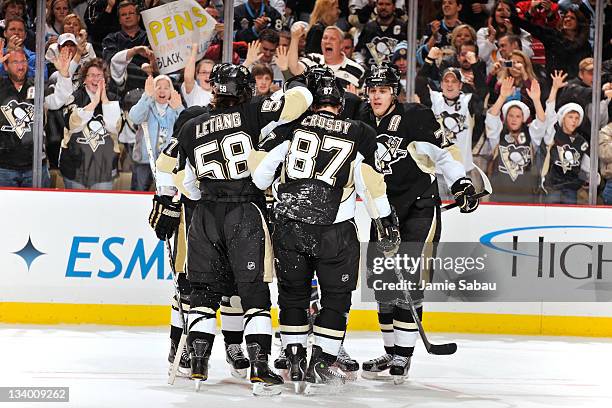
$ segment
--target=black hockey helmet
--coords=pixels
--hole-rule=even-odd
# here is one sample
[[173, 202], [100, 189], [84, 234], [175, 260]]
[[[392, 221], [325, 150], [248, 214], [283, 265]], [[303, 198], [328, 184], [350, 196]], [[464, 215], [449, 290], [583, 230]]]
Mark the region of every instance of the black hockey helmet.
[[313, 96], [313, 105], [318, 106], [329, 105], [343, 107], [344, 103], [344, 95], [345, 91], [341, 84], [331, 69], [327, 67], [317, 66], [318, 67], [309, 68], [306, 73], [308, 88], [311, 92]]
[[244, 95], [247, 96], [253, 96], [255, 88], [255, 80], [248, 69], [242, 65], [236, 65], [229, 63], [222, 63], [214, 65], [210, 77], [210, 81], [217, 95], [231, 96], [239, 98]]
[[373, 65], [370, 70], [365, 79], [365, 83], [366, 93], [368, 88], [387, 86], [391, 87], [395, 95], [398, 95], [400, 91], [400, 76], [396, 67], [388, 63], [384, 63], [380, 65]]

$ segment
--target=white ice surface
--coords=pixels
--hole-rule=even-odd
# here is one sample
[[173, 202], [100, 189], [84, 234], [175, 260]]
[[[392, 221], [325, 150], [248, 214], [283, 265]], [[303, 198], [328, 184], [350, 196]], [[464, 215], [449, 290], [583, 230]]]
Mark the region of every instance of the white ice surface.
[[[410, 381], [400, 386], [360, 379], [346, 387], [345, 393], [331, 396], [311, 396], [295, 395], [288, 389], [276, 397], [253, 397], [249, 383], [241, 383], [231, 378], [224, 357], [222, 337], [218, 336], [214, 347], [209, 378], [198, 393], [194, 392], [192, 381], [178, 378], [174, 387], [167, 384], [167, 355], [169, 342], [166, 329], [116, 328], [101, 326], [24, 326], [0, 325], [0, 386], [70, 386], [70, 403], [0, 403], [0, 406], [31, 407], [86, 407], [141, 408], [169, 407], [186, 408], [215, 407], [331, 407], [372, 408], [517, 407], [612, 407], [612, 340], [583, 338], [471, 335], [432, 335], [433, 342], [457, 341], [459, 348], [454, 356], [428, 356], [419, 342], [412, 365]], [[377, 333], [349, 332], [345, 343], [348, 352], [360, 362], [378, 356], [382, 350], [382, 341]], [[275, 345], [273, 355], [279, 351]]]

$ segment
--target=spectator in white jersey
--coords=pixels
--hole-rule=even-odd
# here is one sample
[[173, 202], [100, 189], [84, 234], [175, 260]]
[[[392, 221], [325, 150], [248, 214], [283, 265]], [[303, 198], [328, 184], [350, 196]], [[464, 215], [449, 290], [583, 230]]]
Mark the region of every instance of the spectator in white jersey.
[[344, 32], [336, 26], [329, 26], [324, 30], [321, 42], [321, 46], [323, 54], [310, 53], [298, 60], [298, 47], [299, 41], [304, 33], [304, 26], [300, 24], [295, 24], [292, 28], [292, 38], [288, 54], [289, 69], [293, 75], [299, 75], [304, 72], [306, 68], [318, 65], [329, 67], [340, 81], [343, 86], [352, 85], [356, 87], [360, 87], [365, 71], [359, 64], [345, 56], [342, 50], [344, 36]]

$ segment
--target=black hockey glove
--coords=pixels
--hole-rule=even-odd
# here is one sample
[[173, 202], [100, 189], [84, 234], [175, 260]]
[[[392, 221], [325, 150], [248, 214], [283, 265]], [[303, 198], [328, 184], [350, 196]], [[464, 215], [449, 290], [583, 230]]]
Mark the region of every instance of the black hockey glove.
[[161, 240], [165, 240], [170, 238], [178, 228], [180, 222], [181, 204], [172, 202], [172, 197], [155, 195], [153, 199], [153, 207], [149, 217], [149, 223], [154, 230], [157, 236]]
[[456, 181], [451, 187], [451, 191], [454, 196], [456, 202], [462, 213], [469, 213], [475, 211], [479, 204], [479, 199], [474, 197], [476, 193], [475, 189], [470, 179], [465, 177]]
[[399, 221], [395, 210], [393, 206], [391, 206], [391, 212], [388, 216], [380, 218], [383, 228], [382, 235], [379, 230], [379, 235], [377, 245], [378, 250], [387, 256], [393, 255], [398, 251], [401, 240], [399, 230]]

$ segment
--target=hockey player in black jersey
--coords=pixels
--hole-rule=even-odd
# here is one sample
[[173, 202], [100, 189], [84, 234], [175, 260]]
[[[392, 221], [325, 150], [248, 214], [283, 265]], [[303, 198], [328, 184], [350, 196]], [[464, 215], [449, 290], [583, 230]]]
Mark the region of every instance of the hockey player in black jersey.
[[[244, 331], [250, 363], [250, 380], [254, 384], [253, 392], [258, 395], [278, 394], [283, 380], [269, 368], [268, 362], [271, 346], [270, 294], [268, 284], [272, 276], [272, 255], [265, 215], [265, 196], [253, 183], [247, 164], [249, 153], [258, 144], [260, 132], [299, 117], [310, 105], [313, 97], [308, 90], [296, 83], [290, 84], [287, 92], [277, 100], [266, 99], [256, 103], [249, 103], [253, 93], [254, 80], [246, 67], [229, 64], [216, 65], [211, 75], [215, 97], [210, 112], [190, 120], [184, 125], [177, 139], [179, 152], [178, 163], [173, 176], [174, 182], [189, 198], [199, 202], [193, 213], [188, 235], [187, 275], [192, 287], [188, 320], [189, 333], [187, 341], [191, 359], [192, 379], [207, 380], [209, 359], [216, 330], [216, 312], [223, 296], [235, 286], [245, 311]], [[168, 206], [169, 213], [176, 210]]]
[[[453, 159], [449, 152], [441, 148], [442, 131], [431, 110], [423, 105], [415, 103], [397, 103], [400, 78], [394, 66], [386, 65], [372, 67], [365, 83], [369, 104], [363, 106], [360, 119], [376, 129], [377, 136], [376, 167], [385, 177], [389, 202], [396, 209], [399, 220], [399, 231], [405, 252], [410, 256], [417, 257], [430, 247], [421, 244], [438, 242], [440, 235], [440, 203], [435, 175], [437, 170], [443, 174], [462, 212], [473, 212], [480, 202], [474, 198], [475, 191], [461, 163]], [[375, 291], [378, 307], [378, 317], [386, 350], [384, 356], [362, 363], [362, 377], [374, 379], [387, 370], [398, 384], [407, 376], [418, 332], [403, 293]], [[423, 293], [412, 293], [418, 315], [422, 317], [422, 305]], [[427, 281], [430, 271], [422, 270], [419, 279]], [[376, 228], [372, 224], [371, 241], [377, 241]]]
[[[153, 209], [150, 216], [150, 222], [159, 239], [174, 238], [174, 269], [177, 273], [177, 280], [183, 312], [188, 313], [191, 287], [185, 272], [187, 243], [186, 234], [197, 202], [187, 199], [185, 195], [181, 196], [180, 203], [171, 203], [177, 192], [177, 187], [157, 187], [157, 193], [153, 201]], [[220, 309], [221, 319], [221, 328], [224, 339], [227, 361], [230, 366], [232, 376], [239, 378], [246, 378], [250, 363], [244, 354], [241, 344], [243, 340], [243, 317], [244, 313], [240, 305], [240, 300], [234, 288], [232, 292], [227, 293], [222, 297]], [[162, 150], [156, 164], [156, 179], [170, 178], [168, 185], [172, 183], [171, 178], [172, 172], [176, 166], [178, 151], [178, 145], [177, 138], [182, 127], [188, 120], [207, 113], [208, 109], [200, 106], [194, 106], [182, 111], [174, 125], [172, 140]], [[182, 322], [175, 294], [172, 301], [170, 336], [171, 346], [168, 361], [172, 364], [176, 354], [182, 332]], [[191, 377], [191, 367], [188, 353], [185, 349], [180, 351], [180, 362], [178, 368], [177, 375]], [[163, 208], [162, 201], [168, 206], [175, 206], [180, 214], [178, 218], [162, 214]]]
[[[260, 145], [261, 151], [254, 151], [249, 159], [249, 167], [253, 175], [253, 181], [260, 189], [267, 189], [274, 181], [273, 190], [275, 198], [273, 239], [279, 292], [280, 323], [282, 343], [289, 362], [291, 379], [296, 383], [297, 392], [306, 381], [305, 393], [310, 393], [321, 387], [342, 385], [346, 379], [343, 374], [329, 368], [336, 360], [345, 333], [347, 317], [351, 303], [351, 292], [356, 288], [359, 266], [359, 245], [354, 217], [357, 193], [363, 197], [366, 189], [370, 192], [381, 216], [388, 217], [392, 212], [386, 197], [383, 176], [374, 169], [375, 135], [371, 127], [351, 119], [341, 120], [338, 115], [343, 103], [343, 92], [332, 71], [326, 68], [319, 68], [312, 72], [308, 83], [314, 99], [312, 109], [293, 123], [274, 130]], [[321, 309], [314, 322], [314, 341], [310, 363], [306, 365], [306, 351], [309, 326], [307, 311], [311, 294], [311, 283], [315, 270], [321, 292]], [[276, 169], [283, 163], [279, 179], [275, 181]]]

